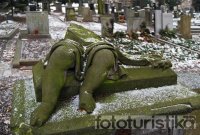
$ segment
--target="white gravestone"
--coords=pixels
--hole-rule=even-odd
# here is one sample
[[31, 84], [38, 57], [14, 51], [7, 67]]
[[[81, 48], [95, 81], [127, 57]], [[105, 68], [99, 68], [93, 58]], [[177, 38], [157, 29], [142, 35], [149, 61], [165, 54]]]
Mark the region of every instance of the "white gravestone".
[[172, 13], [163, 13], [162, 16], [162, 29], [165, 29], [167, 27], [170, 29], [168, 30], [173, 30], [173, 17]]
[[162, 16], [162, 11], [160, 10], [155, 10], [155, 35], [159, 35], [159, 33], [162, 28], [162, 18], [161, 20]]
[[46, 11], [41, 12], [37, 11], [30, 11], [26, 12], [26, 19], [28, 34], [32, 34], [47, 35], [49, 34], [49, 27], [48, 12]]

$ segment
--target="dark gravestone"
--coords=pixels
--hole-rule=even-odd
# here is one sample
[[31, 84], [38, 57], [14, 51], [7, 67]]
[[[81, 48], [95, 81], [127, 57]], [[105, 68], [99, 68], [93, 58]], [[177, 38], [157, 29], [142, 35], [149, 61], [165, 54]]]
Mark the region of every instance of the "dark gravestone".
[[111, 8], [111, 13], [115, 13], [115, 7], [113, 5]]
[[46, 0], [42, 2], [42, 9], [43, 11], [47, 11], [50, 12], [50, 5], [49, 1], [46, 1]]
[[109, 12], [109, 4], [107, 3], [105, 3], [105, 14], [109, 14], [110, 10]]
[[30, 11], [36, 11], [36, 5], [34, 4], [29, 4]]
[[94, 3], [90, 3], [89, 5], [91, 11], [92, 9], [94, 11], [95, 10]]

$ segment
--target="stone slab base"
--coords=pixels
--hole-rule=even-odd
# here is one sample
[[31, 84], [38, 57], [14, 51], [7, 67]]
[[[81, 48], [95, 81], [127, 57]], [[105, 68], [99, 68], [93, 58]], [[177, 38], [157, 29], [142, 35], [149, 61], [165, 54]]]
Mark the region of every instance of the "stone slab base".
[[22, 49], [22, 41], [18, 39], [16, 43], [16, 48], [14, 57], [12, 63], [13, 68], [19, 68], [20, 66], [21, 53]]
[[[148, 67], [144, 67], [146, 68], [125, 68], [125, 72], [127, 73], [127, 76], [119, 80], [115, 81], [111, 80], [106, 80], [97, 90], [96, 89], [94, 94], [97, 95], [101, 95], [110, 94], [118, 92], [132, 90], [146, 88], [154, 87], [158, 87], [177, 84], [177, 76], [175, 72], [170, 69], [165, 70], [159, 69], [155, 69]], [[64, 99], [70, 97], [67, 95], [74, 95], [78, 94], [79, 89], [80, 85], [74, 84], [69, 84], [66, 80], [66, 85], [62, 91], [61, 98], [62, 99]], [[36, 65], [33, 69], [33, 73], [34, 83], [37, 83], [38, 76], [42, 76], [40, 74], [40, 67], [37, 68]], [[37, 101], [41, 101], [42, 90], [35, 89], [36, 93]], [[36, 84], [37, 87], [40, 84]]]
[[78, 95], [72, 98], [62, 102], [59, 102], [57, 107], [54, 113], [51, 117], [46, 124], [39, 128], [29, 126], [30, 121], [29, 121], [31, 113], [38, 105], [35, 100], [33, 84], [31, 77], [30, 79], [18, 81], [15, 85], [15, 89], [13, 91], [13, 98], [11, 123], [11, 127], [13, 135], [21, 134], [28, 135], [32, 134], [35, 135], [61, 135], [65, 134], [70, 135], [109, 135], [115, 132], [114, 130], [105, 130], [95, 129], [95, 119], [99, 116], [120, 116], [139, 115], [180, 114], [186, 114], [191, 112], [194, 110], [200, 109], [200, 95], [185, 87], [179, 84], [177, 85], [170, 86], [151, 89], [145, 89], [138, 91], [134, 91], [120, 92], [106, 96], [97, 98], [96, 101], [96, 108], [92, 114], [87, 114], [84, 112], [78, 111]]
[[12, 38], [19, 32], [19, 28], [16, 28], [11, 31], [11, 32], [4, 36], [0, 36], [0, 39], [4, 39], [8, 40]]

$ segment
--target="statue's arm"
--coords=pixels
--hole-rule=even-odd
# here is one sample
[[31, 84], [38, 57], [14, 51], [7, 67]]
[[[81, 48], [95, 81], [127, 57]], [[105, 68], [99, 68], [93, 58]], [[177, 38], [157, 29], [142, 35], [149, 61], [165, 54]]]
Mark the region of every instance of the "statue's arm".
[[136, 66], [149, 66], [151, 64], [147, 59], [143, 59], [135, 60], [128, 58], [125, 56], [123, 56], [125, 55], [121, 53], [119, 49], [116, 49], [116, 50], [118, 57], [119, 61], [123, 64], [125, 65]]

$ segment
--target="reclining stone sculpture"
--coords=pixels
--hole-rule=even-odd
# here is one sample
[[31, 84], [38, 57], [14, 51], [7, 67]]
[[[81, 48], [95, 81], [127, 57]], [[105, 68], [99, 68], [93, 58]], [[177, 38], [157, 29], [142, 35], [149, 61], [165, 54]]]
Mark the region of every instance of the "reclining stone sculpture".
[[[41, 68], [43, 68], [41, 75], [37, 79], [33, 78], [39, 82], [34, 82], [35, 89], [40, 90], [42, 94], [42, 100], [40, 105], [36, 108], [32, 114], [31, 119], [31, 126], [40, 126], [45, 123], [53, 112], [55, 108], [62, 89], [68, 80], [69, 85], [71, 83], [75, 83], [80, 86], [79, 95], [79, 108], [86, 111], [87, 113], [91, 113], [95, 108], [95, 101], [93, 97], [93, 94], [95, 91], [106, 79], [117, 80], [127, 75], [123, 68], [119, 64], [119, 63], [127, 65], [138, 66], [142, 66], [155, 65], [155, 67], [159, 67], [159, 65], [169, 65], [163, 68], [167, 68], [171, 67], [171, 63], [168, 61], [156, 61], [157, 64], [153, 63], [156, 62], [146, 59], [136, 60], [132, 60], [126, 57], [117, 49], [109, 43], [104, 41], [97, 35], [81, 26], [75, 24], [71, 24], [67, 31], [65, 38], [54, 45], [44, 61], [39, 63], [42, 64]], [[76, 31], [78, 34], [74, 35], [69, 31]], [[74, 95], [76, 92], [69, 93], [69, 97]], [[85, 45], [87, 49], [84, 51]], [[70, 89], [73, 91], [73, 88]]]

